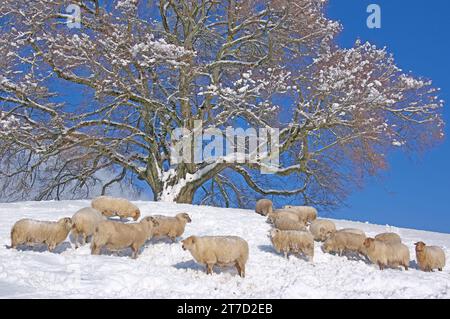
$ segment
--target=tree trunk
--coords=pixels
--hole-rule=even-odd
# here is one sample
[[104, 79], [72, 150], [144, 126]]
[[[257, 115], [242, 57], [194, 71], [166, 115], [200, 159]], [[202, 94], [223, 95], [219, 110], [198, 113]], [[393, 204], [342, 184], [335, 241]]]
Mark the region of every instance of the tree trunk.
[[165, 187], [155, 196], [157, 201], [169, 202], [184, 203], [191, 204], [193, 200], [196, 191], [198, 187], [192, 184], [182, 185], [176, 184], [174, 185], [168, 185]]
[[181, 190], [179, 194], [175, 199], [176, 204], [177, 203], [181, 203], [192, 204], [194, 197], [194, 196], [196, 189], [192, 188], [194, 187], [187, 186]]

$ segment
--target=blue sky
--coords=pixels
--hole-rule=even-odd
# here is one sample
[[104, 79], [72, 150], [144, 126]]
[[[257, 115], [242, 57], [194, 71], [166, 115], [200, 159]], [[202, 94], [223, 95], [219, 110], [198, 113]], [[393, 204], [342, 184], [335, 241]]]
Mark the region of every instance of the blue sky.
[[[328, 16], [342, 23], [344, 29], [338, 40], [342, 46], [351, 47], [356, 38], [373, 43], [380, 47], [386, 46], [389, 52], [393, 53], [397, 64], [405, 71], [411, 71], [415, 75], [433, 79], [434, 85], [442, 89], [440, 97], [445, 100], [447, 106], [450, 101], [450, 29], [448, 16], [450, 12], [450, 1], [436, 0], [430, 1], [408, 0], [395, 1], [389, 0], [330, 0], [329, 5]], [[447, 137], [441, 144], [421, 155], [409, 155], [398, 151], [390, 155], [389, 169], [381, 176], [368, 180], [364, 188], [353, 193], [347, 201], [348, 206], [333, 213], [333, 217], [372, 222], [379, 224], [387, 224], [402, 227], [415, 228], [450, 233], [450, 144]], [[366, 9], [371, 2], [381, 6], [381, 29], [369, 29], [366, 25], [367, 16]], [[450, 116], [448, 110], [444, 110], [445, 121], [450, 124]]]

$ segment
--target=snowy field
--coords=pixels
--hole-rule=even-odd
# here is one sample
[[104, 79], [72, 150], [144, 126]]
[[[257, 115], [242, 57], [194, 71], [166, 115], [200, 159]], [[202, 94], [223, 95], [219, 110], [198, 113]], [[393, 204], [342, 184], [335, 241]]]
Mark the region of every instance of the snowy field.
[[212, 275], [206, 275], [203, 267], [195, 263], [188, 251], [183, 251], [180, 243], [171, 244], [167, 241], [149, 242], [137, 260], [132, 260], [127, 250], [116, 255], [90, 256], [89, 244], [77, 250], [73, 249], [68, 240], [57, 248], [56, 253], [51, 253], [40, 247], [23, 251], [7, 249], [10, 244], [10, 230], [15, 221], [24, 217], [45, 220], [55, 220], [61, 217], [70, 216], [79, 209], [89, 205], [89, 201], [63, 201], [59, 202], [26, 202], [0, 205], [0, 298], [450, 298], [450, 264], [447, 256], [447, 265], [443, 272], [425, 273], [417, 270], [413, 242], [421, 240], [429, 244], [442, 246], [450, 256], [450, 235], [414, 230], [337, 220], [337, 228], [348, 227], [362, 228], [369, 235], [387, 231], [398, 232], [411, 252], [411, 271], [390, 269], [381, 271], [374, 265], [370, 265], [361, 260], [354, 260], [323, 253], [316, 243], [314, 264], [292, 256], [287, 260], [274, 252], [267, 236], [270, 227], [262, 217], [248, 210], [215, 208], [211, 207], [149, 202], [136, 202], [141, 209], [142, 215], [159, 214], [175, 215], [180, 212], [188, 212], [192, 218], [192, 223], [187, 225], [185, 235], [237, 235], [246, 239], [250, 246], [250, 255], [247, 265], [245, 280], [239, 277], [233, 267]]

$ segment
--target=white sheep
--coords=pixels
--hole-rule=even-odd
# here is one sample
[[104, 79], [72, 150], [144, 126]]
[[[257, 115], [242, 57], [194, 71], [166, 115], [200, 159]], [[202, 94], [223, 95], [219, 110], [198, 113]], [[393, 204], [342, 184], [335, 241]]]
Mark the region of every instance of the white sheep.
[[358, 234], [362, 236], [366, 237], [366, 236], [365, 232], [359, 229], [353, 228], [344, 228], [336, 231], [339, 232], [344, 232], [349, 233]]
[[311, 226], [310, 224], [309, 230], [312, 234], [314, 238], [314, 240], [319, 241], [324, 241], [336, 232], [336, 228], [335, 223], [329, 220], [317, 219], [313, 221], [312, 220]]
[[247, 242], [242, 238], [235, 236], [190, 236], [182, 241], [182, 246], [183, 250], [188, 250], [197, 262], [206, 266], [206, 270], [207, 274], [212, 274], [214, 265], [217, 265], [221, 267], [231, 265], [235, 266], [240, 276], [245, 278], [245, 267], [249, 254], [249, 247]]
[[362, 235], [349, 232], [337, 232], [327, 239], [326, 239], [322, 247], [323, 251], [327, 253], [331, 253], [338, 252], [340, 257], [344, 252], [351, 251], [349, 252], [362, 253], [363, 251], [363, 244], [366, 237]]
[[53, 251], [56, 247], [66, 239], [72, 227], [72, 222], [70, 218], [62, 218], [56, 222], [48, 221], [41, 221], [29, 219], [21, 219], [15, 223], [11, 231], [11, 248], [16, 248], [19, 245], [47, 244], [49, 251]]
[[152, 217], [146, 217], [137, 223], [130, 223], [126, 224], [113, 221], [104, 221], [98, 224], [95, 230], [91, 244], [91, 254], [98, 255], [103, 247], [115, 251], [124, 249], [130, 247], [132, 250], [132, 257], [133, 259], [137, 258], [138, 253], [140, 249], [146, 241], [152, 238], [154, 227], [158, 225], [158, 222]]
[[287, 205], [283, 208], [286, 209], [291, 210], [295, 212], [303, 219], [305, 223], [307, 222], [311, 222], [317, 218], [317, 209], [311, 206], [297, 206]]
[[101, 212], [104, 216], [109, 217], [118, 216], [121, 218], [126, 218], [131, 217], [136, 221], [140, 216], [140, 211], [138, 207], [126, 199], [122, 198], [116, 198], [108, 196], [100, 196], [92, 200], [91, 204], [92, 208], [96, 209]]
[[80, 243], [80, 235], [81, 237], [81, 245], [84, 245], [89, 237], [93, 235], [96, 227], [99, 223], [106, 220], [106, 216], [103, 216], [101, 212], [95, 209], [90, 207], [86, 207], [81, 209], [75, 213], [72, 217], [72, 235], [75, 241], [75, 248], [78, 248]]
[[267, 215], [267, 222], [273, 224], [276, 218], [282, 218], [289, 219], [295, 222], [299, 222], [303, 224], [305, 224], [304, 220], [300, 218], [299, 217], [295, 212], [287, 210], [281, 209], [279, 209], [272, 212]]
[[258, 200], [256, 204], [255, 212], [261, 215], [266, 216], [273, 211], [273, 204], [271, 200], [265, 199], [260, 199], [262, 200]]
[[394, 233], [386, 232], [388, 233], [382, 233], [375, 236], [375, 239], [383, 242], [389, 244], [401, 244], [401, 238], [398, 234]]
[[158, 215], [151, 215], [160, 224], [154, 228], [153, 233], [153, 237], [161, 237], [166, 236], [170, 238], [174, 242], [176, 238], [181, 236], [184, 232], [186, 224], [191, 222], [190, 216], [186, 213], [180, 213], [173, 217]]
[[277, 229], [273, 229], [270, 233], [270, 238], [273, 246], [275, 250], [279, 253], [283, 253], [286, 259], [289, 253], [298, 254], [303, 253], [307, 257], [309, 261], [313, 261], [314, 253], [314, 241], [313, 237], [311, 233], [307, 231], [282, 231]]
[[304, 223], [303, 223], [299, 221], [292, 220], [291, 218], [288, 218], [281, 216], [274, 218], [273, 221], [274, 228], [281, 230], [301, 230], [306, 231], [307, 229]]
[[410, 255], [408, 247], [402, 244], [387, 244], [381, 241], [377, 240], [373, 238], [366, 238], [364, 242], [364, 250], [366, 255], [372, 263], [377, 264], [381, 270], [388, 266], [392, 267], [403, 266], [407, 270], [408, 270], [410, 258]]
[[433, 269], [437, 269], [440, 271], [442, 271], [445, 265], [446, 261], [444, 250], [442, 248], [435, 246], [428, 246], [423, 242], [415, 242], [416, 257], [418, 265], [420, 270], [428, 272], [429, 271], [433, 271]]

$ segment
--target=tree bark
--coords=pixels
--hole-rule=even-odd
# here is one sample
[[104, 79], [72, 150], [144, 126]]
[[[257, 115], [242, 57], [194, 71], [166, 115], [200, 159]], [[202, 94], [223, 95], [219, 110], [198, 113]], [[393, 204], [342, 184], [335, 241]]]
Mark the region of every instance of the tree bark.
[[178, 203], [192, 204], [194, 197], [196, 189], [195, 188], [188, 185], [180, 191], [180, 194], [175, 198], [175, 202]]

